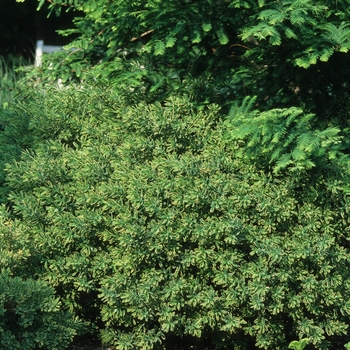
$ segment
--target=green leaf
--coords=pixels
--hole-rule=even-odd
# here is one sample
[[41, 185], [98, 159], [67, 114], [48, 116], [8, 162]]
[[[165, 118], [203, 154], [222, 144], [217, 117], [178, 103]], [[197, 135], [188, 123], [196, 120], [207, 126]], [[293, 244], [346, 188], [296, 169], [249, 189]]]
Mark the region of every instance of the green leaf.
[[212, 27], [211, 23], [203, 23], [202, 26], [203, 31], [206, 32], [211, 32], [209, 31], [213, 28]]
[[297, 161], [301, 160], [305, 160], [307, 156], [306, 156], [305, 152], [297, 148], [293, 150], [291, 154], [293, 159]]
[[174, 46], [177, 40], [175, 37], [171, 36], [169, 37], [167, 37], [166, 40], [166, 45], [164, 45], [168, 48], [170, 48]]
[[280, 45], [281, 43], [281, 36], [276, 32], [275, 34], [270, 36], [269, 41], [271, 45]]
[[345, 47], [345, 45], [340, 47], [339, 50], [339, 52], [346, 53], [348, 52], [350, 48], [350, 44], [346, 45]]
[[301, 57], [296, 59], [295, 62], [297, 66], [301, 67], [306, 69], [310, 67], [311, 64], [309, 58], [305, 55]]
[[310, 339], [309, 338], [305, 338], [298, 341], [293, 341], [289, 344], [288, 348], [290, 349], [299, 350], [303, 350], [310, 341]]
[[154, 53], [156, 56], [159, 55], [163, 55], [165, 52], [165, 45], [163, 41], [162, 40], [158, 40], [155, 42], [154, 49]]
[[287, 27], [285, 29], [285, 34], [288, 39], [297, 39], [297, 35], [291, 28]]
[[334, 50], [332, 49], [324, 49], [322, 52], [322, 53], [320, 57], [320, 61], [325, 62], [327, 62], [334, 52]]
[[219, 40], [220, 44], [225, 45], [229, 42], [229, 38], [228, 37], [222, 28], [221, 28], [216, 32]]
[[277, 160], [276, 165], [274, 169], [274, 172], [277, 173], [281, 170], [286, 168], [288, 165], [292, 164], [291, 155], [292, 154], [283, 154], [283, 155], [279, 157], [278, 162]]
[[198, 30], [194, 30], [193, 35], [193, 37], [191, 41], [193, 43], [200, 43], [202, 39], [201, 34]]

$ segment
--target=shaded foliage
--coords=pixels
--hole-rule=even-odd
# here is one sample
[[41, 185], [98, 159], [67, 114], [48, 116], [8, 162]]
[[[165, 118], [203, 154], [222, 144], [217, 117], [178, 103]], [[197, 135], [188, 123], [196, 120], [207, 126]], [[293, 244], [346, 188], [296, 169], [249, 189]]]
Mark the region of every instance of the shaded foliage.
[[11, 277], [7, 271], [0, 274], [0, 312], [1, 316], [0, 325], [0, 344], [2, 349], [28, 350], [37, 349], [57, 350], [64, 349], [70, 344], [77, 331], [80, 327], [79, 323], [74, 323], [70, 314], [61, 310], [61, 303], [54, 295], [54, 289], [47, 286], [45, 283], [29, 279], [24, 280], [18, 277]]

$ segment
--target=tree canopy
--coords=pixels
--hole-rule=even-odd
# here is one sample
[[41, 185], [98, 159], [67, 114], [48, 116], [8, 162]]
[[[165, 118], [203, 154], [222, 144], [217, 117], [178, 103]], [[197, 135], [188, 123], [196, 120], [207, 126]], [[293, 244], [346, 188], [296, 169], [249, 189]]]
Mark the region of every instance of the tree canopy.
[[[154, 1], [143, 0], [133, 1], [118, 0], [74, 1], [55, 0], [50, 2], [51, 10], [77, 9], [85, 13], [84, 17], [75, 19], [76, 28], [70, 32], [78, 31], [80, 38], [71, 44], [76, 49], [64, 63], [72, 69], [68, 73], [80, 75], [85, 68], [97, 68], [122, 59], [134, 59], [147, 68], [148, 73], [160, 73], [162, 78], [178, 77], [182, 79], [189, 75], [193, 78], [207, 74], [214, 80], [212, 85], [224, 83], [230, 100], [249, 95], [258, 96], [261, 108], [284, 107], [307, 102], [307, 108], [326, 113], [324, 101], [347, 93], [348, 85], [348, 51], [350, 47], [348, 16], [348, 1], [246, 1], [204, 0], [174, 1], [170, 0]], [[165, 79], [163, 84], [170, 84], [169, 79]], [[111, 65], [110, 74], [114, 71]]]

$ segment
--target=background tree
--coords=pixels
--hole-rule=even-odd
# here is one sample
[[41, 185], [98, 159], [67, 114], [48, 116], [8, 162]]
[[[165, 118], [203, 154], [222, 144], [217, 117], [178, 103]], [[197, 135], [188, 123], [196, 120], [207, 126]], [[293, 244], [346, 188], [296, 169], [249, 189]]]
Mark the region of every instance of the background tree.
[[[155, 72], [163, 74], [154, 88], [161, 86], [167, 76], [184, 78], [189, 75], [193, 78], [204, 75], [208, 78], [202, 87], [211, 86], [211, 90], [222, 83], [225, 87], [220, 99], [239, 99], [247, 95], [257, 95], [260, 108], [285, 107], [300, 105], [319, 113], [330, 113], [331, 103], [346, 104], [346, 95], [349, 73], [347, 69], [348, 33], [347, 22], [348, 18], [347, 1], [280, 1], [276, 2], [262, 1], [170, 1], [116, 1], [110, 2], [103, 0], [89, 2], [55, 0], [51, 2], [50, 9], [73, 8], [83, 11], [85, 16], [75, 20], [80, 39], [72, 45], [78, 48], [64, 63], [79, 75], [84, 66], [98, 68], [121, 57], [133, 58], [147, 65], [148, 76]], [[333, 101], [336, 94], [338, 101]], [[82, 66], [79, 70], [78, 63]]]

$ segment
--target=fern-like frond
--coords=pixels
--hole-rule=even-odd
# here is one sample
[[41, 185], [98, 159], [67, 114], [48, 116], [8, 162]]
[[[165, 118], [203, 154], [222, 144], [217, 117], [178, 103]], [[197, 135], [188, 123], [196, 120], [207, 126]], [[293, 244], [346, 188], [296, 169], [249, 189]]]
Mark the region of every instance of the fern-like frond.
[[217, 33], [217, 36], [221, 45], [226, 45], [229, 41], [229, 39], [223, 28], [219, 28], [216, 33]]
[[323, 130], [314, 130], [313, 127], [315, 115], [309, 113], [305, 114], [300, 108], [294, 107], [283, 109], [276, 109], [263, 112], [255, 111], [248, 111], [251, 109], [253, 100], [250, 98], [246, 98], [240, 107], [234, 106], [227, 122], [229, 137], [225, 139], [234, 140], [243, 140], [242, 147], [246, 150], [241, 153], [250, 159], [255, 159], [260, 162], [262, 154], [266, 155], [275, 172], [278, 172], [287, 167], [293, 171], [313, 168], [319, 161], [341, 156], [339, 150], [341, 145], [342, 139], [340, 135], [340, 129], [336, 127], [330, 127]]
[[283, 154], [278, 160], [274, 168], [274, 172], [277, 173], [281, 170], [286, 168], [289, 165], [293, 163], [293, 162], [291, 159], [291, 154]]
[[282, 23], [286, 16], [284, 12], [276, 10], [277, 9], [269, 9], [261, 12], [258, 18], [261, 20], [265, 20], [267, 22], [271, 25], [275, 25], [278, 23]]
[[254, 104], [256, 100], [256, 96], [252, 97], [250, 96], [246, 96], [243, 100], [240, 106], [237, 104], [232, 105], [229, 112], [229, 117], [232, 118], [233, 118], [238, 115], [244, 115], [252, 111], [253, 107]]
[[164, 45], [168, 48], [170, 48], [174, 46], [176, 42], [177, 38], [176, 40], [176, 37], [172, 36], [168, 36], [166, 39], [166, 44]]
[[165, 45], [163, 41], [161, 40], [157, 40], [154, 45], [154, 53], [156, 56], [159, 55], [163, 55], [165, 52]]
[[284, 30], [285, 34], [288, 39], [297, 39], [298, 36], [297, 35], [294, 30], [293, 30], [290, 28], [286, 27]]
[[295, 148], [291, 153], [292, 158], [296, 161], [305, 160], [307, 158], [307, 154], [302, 150], [298, 148]]
[[338, 26], [340, 27], [336, 27], [333, 23], [328, 23], [322, 28], [325, 32], [323, 35], [324, 37], [333, 43], [341, 47], [344, 45], [349, 43], [350, 39], [350, 23], [347, 23], [343, 22]]
[[305, 150], [308, 146], [310, 143], [312, 138], [312, 134], [309, 132], [304, 132], [298, 136], [297, 139], [298, 147]]

